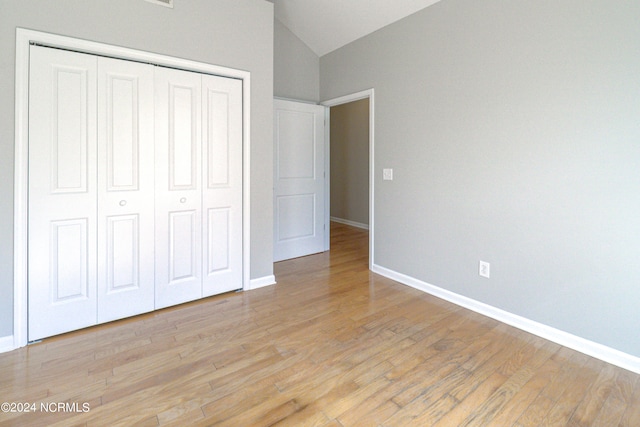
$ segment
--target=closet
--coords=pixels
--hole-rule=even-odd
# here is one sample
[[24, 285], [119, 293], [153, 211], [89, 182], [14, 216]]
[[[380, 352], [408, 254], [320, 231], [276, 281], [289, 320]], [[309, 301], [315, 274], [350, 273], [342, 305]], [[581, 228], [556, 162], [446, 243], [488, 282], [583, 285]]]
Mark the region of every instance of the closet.
[[30, 46], [29, 85], [28, 337], [29, 341], [241, 288], [242, 282], [242, 84], [241, 80], [39, 46]]

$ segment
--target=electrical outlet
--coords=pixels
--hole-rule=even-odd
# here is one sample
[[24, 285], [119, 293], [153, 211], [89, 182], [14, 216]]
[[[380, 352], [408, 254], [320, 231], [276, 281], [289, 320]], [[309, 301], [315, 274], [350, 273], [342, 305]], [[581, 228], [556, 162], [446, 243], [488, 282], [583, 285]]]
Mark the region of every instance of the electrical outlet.
[[479, 274], [481, 277], [490, 278], [490, 263], [483, 261], [479, 261]]
[[389, 168], [384, 168], [383, 171], [383, 180], [393, 180], [393, 169]]

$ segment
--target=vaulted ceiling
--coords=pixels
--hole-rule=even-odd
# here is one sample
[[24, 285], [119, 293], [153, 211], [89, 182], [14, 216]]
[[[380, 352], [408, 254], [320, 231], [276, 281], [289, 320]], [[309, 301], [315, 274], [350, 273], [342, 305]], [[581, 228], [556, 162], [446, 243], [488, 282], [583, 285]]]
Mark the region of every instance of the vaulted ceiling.
[[318, 56], [322, 56], [349, 43], [435, 3], [441, 0], [267, 0], [274, 3], [275, 17], [315, 52]]

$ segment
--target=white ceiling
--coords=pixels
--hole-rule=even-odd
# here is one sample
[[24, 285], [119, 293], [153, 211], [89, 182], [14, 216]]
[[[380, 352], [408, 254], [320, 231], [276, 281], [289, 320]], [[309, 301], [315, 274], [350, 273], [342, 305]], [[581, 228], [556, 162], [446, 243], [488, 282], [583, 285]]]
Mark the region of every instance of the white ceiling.
[[315, 52], [318, 56], [322, 56], [351, 42], [435, 3], [441, 0], [268, 0], [275, 4], [275, 17]]

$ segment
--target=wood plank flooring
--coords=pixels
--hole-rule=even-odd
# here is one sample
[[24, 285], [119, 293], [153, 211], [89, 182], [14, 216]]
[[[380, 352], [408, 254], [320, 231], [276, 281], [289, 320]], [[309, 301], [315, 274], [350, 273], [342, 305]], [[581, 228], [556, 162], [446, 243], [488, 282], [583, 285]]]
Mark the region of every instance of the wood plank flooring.
[[640, 426], [640, 376], [515, 329], [371, 273], [367, 268], [368, 232], [333, 223], [331, 252], [282, 262], [274, 266], [278, 285], [247, 292], [228, 294], [57, 337], [0, 356], [0, 401], [35, 405], [36, 412], [0, 413], [0, 426], [273, 426], [630, 426]]

